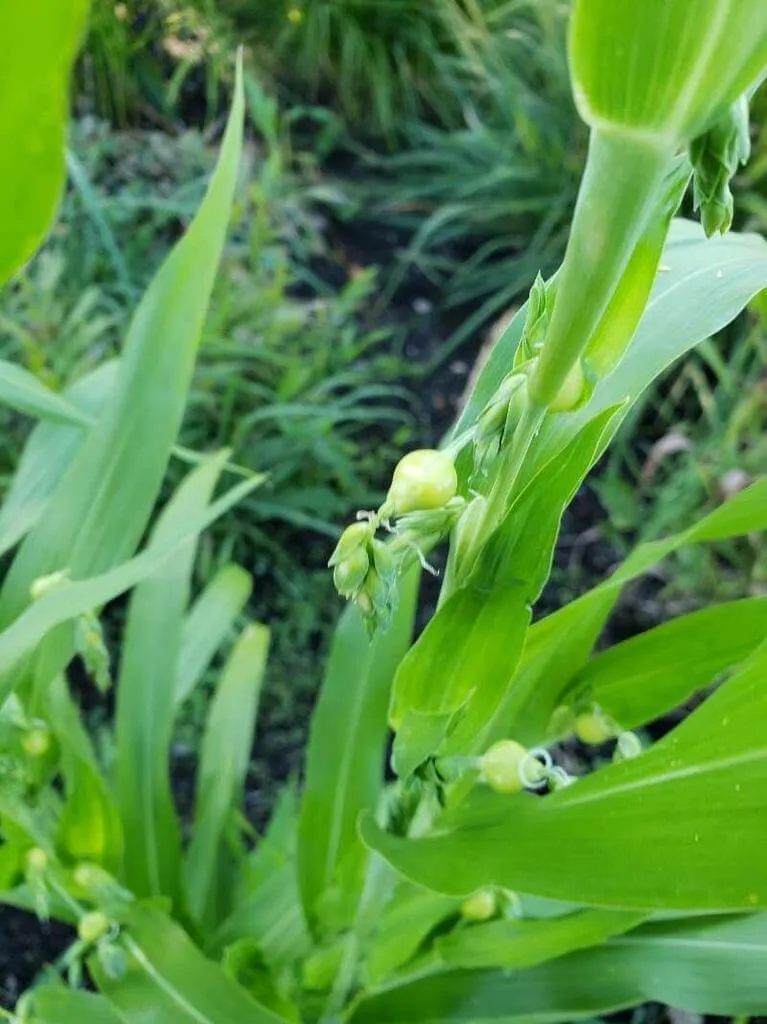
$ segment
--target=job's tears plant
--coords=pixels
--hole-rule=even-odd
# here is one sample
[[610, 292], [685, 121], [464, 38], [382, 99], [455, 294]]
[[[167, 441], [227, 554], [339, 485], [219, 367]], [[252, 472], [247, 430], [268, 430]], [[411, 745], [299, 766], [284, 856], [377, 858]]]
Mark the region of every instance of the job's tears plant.
[[[14, 365], [0, 365], [0, 394], [13, 408], [38, 418], [0, 513], [0, 552], [14, 555], [0, 595], [0, 887], [4, 902], [72, 923], [76, 936], [66, 956], [18, 1003], [16, 1021], [52, 1023], [298, 1021], [411, 1022], [571, 1021], [654, 1000], [696, 1013], [748, 1015], [767, 1011], [767, 872], [763, 852], [767, 815], [767, 598], [745, 598], [685, 615], [606, 650], [594, 650], [623, 586], [683, 545], [715, 542], [767, 528], [767, 478], [756, 482], [683, 532], [640, 547], [597, 588], [534, 623], [530, 613], [546, 581], [563, 510], [641, 393], [669, 364], [729, 322], [767, 282], [767, 245], [757, 237], [726, 234], [733, 213], [729, 179], [747, 152], [746, 103], [767, 64], [767, 6], [755, 0], [649, 0], [641, 4], [575, 0], [569, 52], [576, 101], [592, 135], [565, 263], [551, 281], [537, 280], [528, 303], [499, 340], [443, 450], [405, 454], [383, 504], [346, 528], [330, 560], [338, 589], [349, 602], [338, 626], [312, 728], [304, 780], [285, 789], [264, 837], [254, 838], [240, 809], [269, 634], [252, 622], [234, 639], [216, 688], [201, 749], [194, 815], [182, 823], [174, 804], [168, 767], [173, 720], [239, 619], [251, 586], [241, 567], [225, 565], [200, 594], [189, 593], [200, 532], [260, 479], [246, 478], [215, 498], [216, 483], [229, 469], [226, 453], [201, 458], [146, 533], [169, 458], [190, 456], [174, 446], [236, 183], [241, 141], [242, 93], [239, 75], [220, 159], [200, 212], [139, 303], [120, 358], [56, 395]], [[0, 64], [1, 130], [26, 144], [2, 148], [4, 190], [23, 180], [29, 192], [4, 221], [2, 270], [11, 274], [44, 233], [60, 184], [62, 161], [29, 162], [31, 153], [59, 152], [64, 110], [59, 96], [85, 12], [65, 4], [51, 20], [33, 0], [6, 19], [6, 45], [15, 60]], [[66, 668], [78, 655], [101, 686], [117, 685], [114, 758], [106, 765], [93, 748], [68, 690]], [[410, 644], [419, 578], [435, 547], [449, 540], [438, 608], [415, 643]], [[558, 741], [574, 733], [585, 743], [612, 745], [610, 761], [577, 778], [560, 764]], [[681, 725], [652, 747], [635, 731], [714, 682], [720, 685]], [[111, 664], [97, 617], [108, 600], [132, 591], [119, 659]], [[672, 218], [691, 180], [704, 227]], [[394, 733], [391, 784], [383, 771], [390, 726]]]

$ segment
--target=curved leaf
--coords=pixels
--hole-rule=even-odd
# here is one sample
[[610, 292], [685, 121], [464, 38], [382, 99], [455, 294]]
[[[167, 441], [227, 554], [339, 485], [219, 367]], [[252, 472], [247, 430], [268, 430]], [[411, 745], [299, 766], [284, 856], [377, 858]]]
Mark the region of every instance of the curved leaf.
[[720, 917], [647, 925], [598, 947], [573, 953], [527, 970], [505, 972], [497, 970], [447, 970], [394, 984], [361, 997], [348, 1017], [351, 1024], [441, 1024], [449, 1022], [516, 1024], [567, 1022], [584, 1017], [594, 1017], [647, 1001], [658, 1001], [692, 1013], [746, 1016], [763, 1013], [767, 1000], [767, 973], [764, 968], [767, 951], [767, 914], [734, 917]]
[[0, 63], [0, 223], [5, 226], [0, 236], [0, 284], [6, 281], [34, 252], [42, 241], [57, 208], [65, 181], [65, 136], [69, 113], [69, 79], [84, 27], [89, 4], [86, 0], [70, 0], [52, 5], [46, 0], [29, 0], [29, 2], [4, 4], [3, 13], [3, 59]]
[[89, 961], [89, 968], [107, 999], [125, 1020], [159, 1024], [278, 1024], [282, 1019], [261, 1006], [225, 974], [218, 965], [209, 960], [196, 948], [183, 930], [160, 911], [147, 906], [135, 909], [127, 921], [120, 940], [130, 957], [126, 973], [118, 978], [106, 976], [95, 957]]
[[767, 664], [767, 645], [763, 645], [746, 664], [675, 731], [635, 760], [607, 766], [542, 799], [522, 794], [511, 798], [478, 789], [440, 825], [434, 836], [406, 841], [383, 833], [368, 816], [363, 823], [363, 838], [411, 880], [449, 894], [467, 894], [486, 885], [498, 885], [523, 892], [604, 907], [714, 911], [755, 909], [767, 904], [767, 867], [761, 845], [767, 808], [767, 691], [763, 685]]
[[87, 992], [71, 989], [59, 984], [46, 984], [34, 989], [32, 996], [33, 1020], [41, 1024], [125, 1024], [125, 1019], [102, 997]]
[[357, 819], [361, 811], [375, 809], [383, 791], [383, 766], [387, 727], [386, 715], [393, 675], [410, 642], [419, 576], [413, 571], [402, 580], [397, 611], [389, 629], [371, 640], [354, 605], [347, 606], [335, 633], [320, 698], [312, 720], [298, 831], [298, 870], [302, 902], [308, 920], [339, 927], [353, 920], [363, 883], [367, 854], [357, 835]]
[[631, 729], [660, 717], [688, 699], [695, 691], [711, 684], [721, 672], [746, 658], [767, 636], [767, 598], [750, 598], [704, 609], [679, 617], [597, 654], [576, 675], [566, 695], [568, 703], [595, 703], [625, 729]]
[[202, 204], [188, 230], [163, 263], [136, 310], [128, 331], [113, 398], [102, 410], [58, 484], [41, 517], [20, 548], [0, 592], [0, 626], [6, 626], [28, 605], [30, 583], [39, 576], [67, 567], [74, 578], [96, 575], [133, 554], [149, 519], [182, 418], [202, 328], [226, 232], [238, 172], [243, 126], [243, 98], [240, 68], [231, 111], [219, 161]]
[[222, 567], [208, 583], [189, 611], [183, 626], [178, 674], [174, 695], [174, 700], [177, 707], [187, 699], [204, 675], [212, 659], [234, 627], [235, 621], [242, 611], [252, 591], [252, 579], [249, 573], [236, 564], [232, 563]]
[[241, 809], [245, 779], [249, 765], [258, 704], [269, 645], [269, 630], [255, 622], [244, 629], [223, 670], [209, 709], [202, 741], [197, 780], [194, 828], [184, 867], [190, 909], [205, 933], [210, 933], [232, 909], [232, 896], [237, 880], [233, 854], [229, 851], [226, 837], [233, 818]]

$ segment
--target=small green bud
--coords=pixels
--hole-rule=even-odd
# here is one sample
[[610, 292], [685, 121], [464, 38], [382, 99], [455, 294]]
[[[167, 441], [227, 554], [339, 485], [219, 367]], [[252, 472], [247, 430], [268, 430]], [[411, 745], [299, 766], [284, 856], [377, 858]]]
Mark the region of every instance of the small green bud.
[[456, 495], [458, 488], [458, 478], [451, 456], [446, 452], [428, 449], [412, 451], [404, 456], [395, 468], [391, 484], [381, 514], [400, 516], [414, 512], [442, 509]]
[[365, 548], [359, 547], [348, 556], [335, 564], [333, 572], [333, 578], [336, 589], [341, 596], [346, 597], [352, 596], [364, 582], [370, 566], [370, 560]]
[[29, 757], [36, 758], [42, 757], [50, 750], [51, 744], [51, 736], [49, 730], [42, 728], [34, 728], [24, 734], [21, 740], [21, 746], [24, 751]]
[[515, 366], [533, 357], [540, 349], [544, 343], [548, 332], [553, 306], [554, 293], [553, 286], [548, 286], [539, 271], [534, 281], [529, 294], [526, 317], [519, 346], [515, 358]]
[[93, 945], [110, 932], [112, 924], [107, 916], [103, 913], [99, 911], [93, 911], [87, 913], [79, 920], [77, 928], [79, 939], [87, 945]]
[[301, 979], [303, 987], [309, 991], [326, 991], [330, 989], [341, 965], [345, 946], [341, 942], [337, 942], [332, 945], [315, 949], [302, 964]]
[[355, 555], [360, 549], [364, 550], [374, 533], [374, 525], [369, 521], [361, 521], [352, 524], [344, 530], [328, 562], [328, 567], [333, 567]]
[[466, 899], [461, 905], [460, 910], [461, 916], [466, 920], [474, 922], [483, 922], [489, 920], [497, 913], [498, 903], [496, 895], [492, 889], [486, 888], [479, 890]]
[[589, 712], [579, 714], [575, 721], [574, 731], [577, 738], [587, 745], [597, 746], [609, 740], [615, 736], [616, 730], [614, 723], [597, 709]]
[[485, 520], [488, 504], [487, 498], [479, 494], [467, 505], [457, 522], [451, 544], [456, 575], [466, 577], [472, 568], [478, 552], [478, 543]]
[[550, 411], [557, 413], [573, 411], [582, 404], [586, 391], [587, 384], [580, 360], [574, 364], [555, 397], [549, 405]]
[[694, 209], [700, 209], [702, 223], [707, 237], [728, 232], [732, 222], [734, 207], [730, 183], [739, 165], [747, 161], [750, 154], [749, 120], [748, 99], [742, 95], [709, 129], [690, 143], [690, 156], [693, 166]]
[[49, 862], [48, 856], [42, 848], [38, 847], [33, 847], [27, 851], [25, 858], [25, 864], [28, 873], [35, 875], [41, 875], [47, 870]]
[[68, 573], [65, 571], [58, 571], [36, 578], [32, 583], [30, 587], [30, 595], [33, 600], [36, 600], [51, 592], [64, 582], [68, 580]]
[[484, 781], [495, 791], [502, 794], [512, 794], [521, 792], [525, 787], [521, 770], [522, 763], [528, 758], [528, 749], [515, 741], [508, 738], [497, 742], [490, 747], [481, 758], [481, 770]]

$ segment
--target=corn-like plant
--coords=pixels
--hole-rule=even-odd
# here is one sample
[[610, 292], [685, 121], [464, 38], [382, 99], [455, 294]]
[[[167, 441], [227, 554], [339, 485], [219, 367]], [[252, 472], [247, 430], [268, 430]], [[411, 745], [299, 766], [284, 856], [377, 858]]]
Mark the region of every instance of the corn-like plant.
[[[240, 808], [268, 634], [255, 623], [239, 634], [220, 677], [203, 738], [193, 821], [179, 820], [167, 771], [172, 723], [247, 599], [249, 580], [239, 566], [227, 566], [190, 605], [190, 578], [198, 536], [215, 517], [260, 481], [253, 477], [212, 498], [227, 453], [202, 458], [157, 518], [137, 555], [175, 441], [236, 181], [243, 107], [240, 75], [217, 169], [196, 219], [159, 271], [136, 311], [121, 357], [61, 397], [9, 364], [1, 367], [4, 400], [39, 419], [0, 517], [0, 551], [18, 547], [0, 593], [1, 882], [3, 901], [73, 923], [78, 936], [60, 965], [70, 984], [50, 976], [24, 996], [14, 1019], [47, 1024], [312, 1021], [367, 1023], [572, 1021], [655, 1000], [697, 1013], [752, 1015], [767, 1010], [767, 875], [762, 846], [766, 828], [767, 600], [753, 597], [703, 609], [595, 654], [595, 644], [624, 586], [675, 550], [767, 529], [767, 478], [756, 482], [681, 532], [641, 545], [603, 584], [536, 622], [530, 613], [547, 579], [562, 511], [641, 393], [666, 366], [730, 321], [767, 282], [767, 247], [759, 237], [724, 235], [731, 219], [730, 177], [747, 152], [747, 94], [767, 66], [767, 7], [759, 0], [649, 0], [641, 5], [575, 0], [569, 29], [573, 91], [592, 140], [564, 264], [552, 280], [536, 282], [527, 303], [497, 344], [443, 450], [410, 452], [398, 463], [384, 503], [347, 528], [330, 560], [338, 590], [350, 599], [337, 630], [313, 723], [304, 784], [285, 789], [266, 834], [254, 843]], [[10, 50], [25, 74], [66, 67], [80, 23], [73, 4], [51, 30], [30, 1], [19, 11]], [[117, 682], [114, 758], [106, 765], [93, 749], [68, 690], [66, 668], [78, 655], [99, 686]], [[40, 168], [39, 203], [12, 208], [3, 242], [4, 273], [19, 265], [45, 229], [62, 168], [52, 159]], [[420, 573], [432, 549], [449, 535], [450, 548], [437, 609], [413, 646], [411, 636]], [[684, 723], [649, 749], [635, 731], [715, 681], [722, 684]], [[119, 664], [113, 672], [97, 615], [108, 601], [132, 590]], [[610, 761], [577, 778], [561, 761], [559, 741], [574, 734], [588, 745], [612, 744]], [[27, 144], [60, 135], [43, 104], [23, 111]], [[691, 177], [704, 228], [672, 218]], [[391, 783], [382, 771], [389, 727], [394, 731]], [[79, 987], [86, 970], [98, 992]]]

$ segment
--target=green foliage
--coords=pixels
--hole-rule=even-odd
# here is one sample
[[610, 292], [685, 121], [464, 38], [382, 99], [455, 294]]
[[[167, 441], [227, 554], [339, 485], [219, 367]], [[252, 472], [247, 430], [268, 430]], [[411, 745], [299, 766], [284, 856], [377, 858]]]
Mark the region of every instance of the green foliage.
[[64, 144], [66, 128], [69, 78], [88, 10], [87, 0], [77, 0], [50, 13], [43, 3], [15, 5], [7, 11], [4, 26], [5, 49], [0, 87], [0, 122], [2, 126], [3, 155], [1, 164], [0, 213], [4, 223], [14, 221], [14, 231], [5, 231], [0, 252], [0, 283], [4, 283], [37, 249], [54, 215], [64, 183]]
[[[751, 80], [766, 37], [759, 24], [740, 46], [715, 0], [692, 22], [680, 4], [619, 13], [596, 0], [578, 0], [571, 37], [576, 99], [596, 124], [563, 266], [553, 280], [536, 279], [530, 299], [501, 336], [442, 452], [418, 451], [398, 461], [393, 484], [377, 509], [363, 511], [332, 557], [339, 587], [350, 601], [338, 627], [312, 727], [304, 785], [288, 784], [260, 841], [243, 813], [243, 797], [266, 658], [268, 630], [241, 617], [250, 587], [243, 569], [230, 560], [199, 589], [195, 570], [204, 530], [265, 482], [259, 473], [232, 465], [228, 448], [207, 456], [178, 446], [186, 404], [199, 415], [196, 350], [215, 338], [217, 355], [259, 316], [267, 337], [285, 300], [284, 253], [264, 211], [277, 196], [280, 219], [292, 209], [277, 109], [251, 81], [249, 104], [270, 149], [252, 223], [235, 223], [233, 253], [251, 246], [249, 268], [273, 275], [280, 304], [244, 305], [242, 290], [213, 292], [241, 163], [245, 98], [241, 62], [218, 163], [194, 219], [148, 283], [119, 354], [60, 393], [14, 362], [0, 377], [14, 414], [39, 417], [7, 495], [0, 533], [10, 564], [0, 597], [0, 884], [5, 902], [75, 924], [76, 938], [58, 965], [70, 988], [49, 977], [17, 1009], [22, 1020], [239, 1021], [566, 1021], [660, 1000], [694, 1013], [754, 1015], [767, 1005], [764, 959], [767, 886], [763, 860], [767, 646], [764, 601], [757, 597], [707, 608], [595, 654], [600, 635], [626, 585], [685, 547], [722, 544], [767, 529], [767, 478], [760, 477], [676, 532], [645, 541], [606, 580], [543, 619], [531, 615], [547, 581], [563, 511], [644, 392], [671, 363], [727, 324], [767, 283], [767, 244], [753, 235], [717, 237], [673, 217], [693, 167], [676, 149], [692, 143]], [[168, 772], [178, 712], [236, 629], [207, 717], [192, 815], [178, 813]], [[66, 673], [77, 660], [102, 688], [118, 681], [113, 741], [97, 751], [80, 721]], [[419, 580], [430, 553], [448, 536], [452, 545], [435, 610], [411, 647]], [[683, 723], [649, 748], [633, 733], [698, 689], [715, 689]], [[610, 763], [594, 762], [577, 778], [563, 762], [562, 739], [616, 743]], [[668, 56], [670, 29], [685, 29], [675, 90], [649, 73], [647, 39]], [[132, 590], [114, 671], [99, 617], [106, 604]], [[326, 349], [315, 394], [335, 418], [331, 350]], [[172, 459], [196, 464], [154, 514]], [[262, 421], [236, 406], [222, 442]], [[281, 406], [284, 419], [305, 417], [304, 393]], [[391, 783], [386, 779], [387, 707], [394, 738]], [[720, 78], [703, 78], [712, 52], [722, 59]], [[246, 476], [216, 498], [220, 476]], [[371, 383], [365, 400], [392, 396]], [[99, 994], [80, 991], [85, 969]]]
[[447, 347], [460, 344], [526, 292], [538, 270], [553, 271], [562, 255], [587, 141], [572, 104], [565, 52], [565, 7], [547, 1], [541, 3], [487, 5], [468, 37], [472, 43], [449, 62], [451, 88], [460, 98], [461, 120], [442, 125], [412, 118], [404, 120], [401, 152], [368, 158], [376, 177], [364, 188], [372, 196], [374, 215], [402, 231], [409, 241], [387, 286], [388, 294], [396, 292], [407, 269], [415, 268], [440, 286], [446, 305], [466, 312], [465, 322], [456, 329]]
[[[680, 529], [688, 519], [716, 506], [719, 500], [757, 478], [765, 461], [763, 432], [765, 401], [763, 383], [765, 355], [762, 299], [751, 304], [756, 317], [722, 337], [717, 345], [707, 342], [654, 392], [627, 422], [617, 439], [604, 472], [591, 484], [610, 517], [605, 527], [610, 540], [621, 549], [628, 548], [628, 537], [646, 541]], [[664, 595], [672, 600], [699, 603], [716, 594], [726, 597], [762, 592], [764, 553], [761, 537], [752, 535], [713, 552], [702, 549], [678, 553], [664, 577]], [[649, 440], [641, 447], [629, 439], [640, 435]]]

